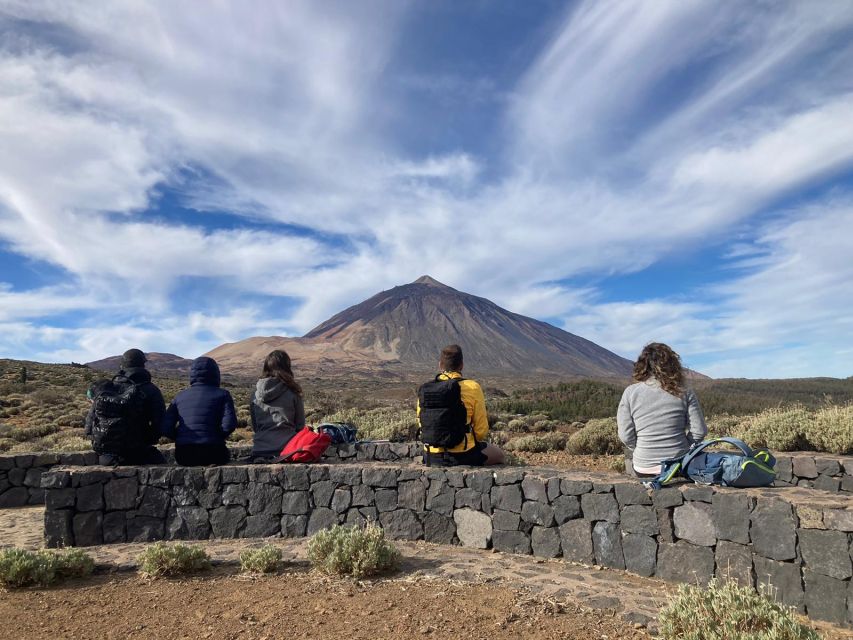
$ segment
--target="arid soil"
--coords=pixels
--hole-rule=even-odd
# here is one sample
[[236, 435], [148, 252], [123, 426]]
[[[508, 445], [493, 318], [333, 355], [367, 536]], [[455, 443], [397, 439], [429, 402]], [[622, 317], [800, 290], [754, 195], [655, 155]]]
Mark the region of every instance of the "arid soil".
[[547, 638], [585, 639], [620, 638], [649, 638], [646, 632], [605, 614], [574, 605], [558, 605], [552, 601], [535, 599], [506, 586], [472, 585], [429, 579], [414, 581], [396, 580], [360, 583], [299, 571], [254, 578], [220, 572], [215, 576], [151, 581], [134, 575], [100, 576], [49, 590], [8, 592], [0, 601], [0, 614], [7, 630], [14, 629], [16, 638], [114, 638], [155, 639], [214, 638], [221, 639], [326, 638], [378, 639], [445, 638], [543, 640]]

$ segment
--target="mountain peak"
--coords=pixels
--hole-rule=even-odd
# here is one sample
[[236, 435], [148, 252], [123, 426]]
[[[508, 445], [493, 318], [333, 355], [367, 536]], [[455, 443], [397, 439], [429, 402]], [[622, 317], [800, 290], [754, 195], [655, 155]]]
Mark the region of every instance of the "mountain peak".
[[428, 275], [423, 275], [411, 284], [423, 284], [431, 286], [450, 288]]

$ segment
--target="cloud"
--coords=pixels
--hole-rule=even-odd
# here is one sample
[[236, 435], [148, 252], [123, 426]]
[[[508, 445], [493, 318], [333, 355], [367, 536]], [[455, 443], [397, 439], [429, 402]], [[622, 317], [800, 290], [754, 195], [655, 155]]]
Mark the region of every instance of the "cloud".
[[[693, 1], [642, 4], [585, 1], [569, 8], [513, 87], [472, 72], [468, 94], [484, 112], [483, 129], [461, 132], [454, 150], [436, 150], [427, 139], [413, 146], [419, 123], [405, 118], [409, 111], [431, 116], [430, 131], [452, 122], [443, 94], [466, 95], [463, 77], [405, 66], [408, 3], [260, 3], [251, 10], [223, 2], [204, 9], [173, 3], [91, 5], [73, 2], [3, 3], [0, 27], [14, 33], [0, 53], [0, 239], [12, 252], [64, 268], [69, 280], [58, 288], [1, 292], [11, 351], [25, 354], [31, 338], [40, 354], [104, 356], [114, 352], [121, 335], [187, 356], [260, 331], [304, 332], [348, 304], [426, 273], [523, 313], [560, 320], [568, 329], [630, 356], [648, 339], [668, 339], [708, 362], [744, 363], [733, 350], [769, 349], [808, 333], [822, 351], [838, 345], [853, 302], [826, 273], [847, 255], [822, 229], [849, 229], [846, 196], [822, 188], [849, 175], [853, 154], [853, 84], [845, 70], [853, 63], [853, 12], [848, 3], [747, 5]], [[729, 255], [730, 279], [669, 296], [662, 292], [638, 303], [606, 297], [600, 282], [710, 247]], [[282, 316], [267, 321], [268, 304], [220, 316], [218, 304], [231, 295], [237, 305], [261, 295], [288, 301]], [[208, 282], [193, 314], [180, 305], [188, 278]], [[182, 220], [170, 219], [159, 206], [166, 193], [194, 212]], [[87, 312], [87, 326], [70, 329], [51, 317], [78, 310]], [[417, 110], [399, 84], [417, 85]], [[802, 370], [817, 370], [822, 359], [814, 357]], [[774, 301], [799, 300], [796, 311]], [[479, 100], [483, 90], [502, 99]]]

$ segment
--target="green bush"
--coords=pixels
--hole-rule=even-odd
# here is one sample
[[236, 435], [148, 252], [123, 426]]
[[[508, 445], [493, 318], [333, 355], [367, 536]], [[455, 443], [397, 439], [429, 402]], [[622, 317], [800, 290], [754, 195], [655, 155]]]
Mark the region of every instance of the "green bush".
[[276, 571], [281, 561], [282, 555], [281, 549], [273, 545], [266, 545], [257, 549], [246, 549], [240, 553], [241, 571], [252, 573], [272, 573]]
[[62, 552], [43, 550], [33, 552], [14, 548], [0, 550], [0, 583], [8, 587], [47, 586], [65, 578], [82, 577], [91, 574], [94, 568], [94, 560], [83, 551], [78, 549]]
[[336, 525], [330, 529], [318, 532], [310, 539], [308, 547], [308, 557], [314, 567], [324, 573], [330, 574], [349, 575], [360, 578], [398, 567], [400, 556], [399, 551], [387, 540], [383, 529], [371, 522], [364, 527], [344, 526]]
[[667, 640], [819, 640], [820, 636], [813, 630], [797, 622], [791, 609], [776, 603], [749, 587], [740, 587], [735, 582], [718, 583], [713, 579], [707, 588], [680, 585], [674, 600], [659, 613], [660, 637]]
[[557, 450], [563, 450], [566, 446], [568, 437], [567, 434], [555, 432], [556, 433], [546, 433], [517, 437], [506, 443], [505, 449], [511, 451], [523, 451], [535, 453]]
[[179, 543], [171, 545], [161, 542], [157, 542], [147, 548], [138, 558], [139, 572], [151, 577], [170, 576], [191, 573], [210, 569], [209, 555], [199, 546], [190, 546]]
[[601, 418], [588, 421], [585, 426], [570, 436], [565, 447], [567, 452], [576, 455], [598, 455], [617, 454], [623, 452], [623, 445], [618, 438], [616, 422], [616, 418]]
[[512, 419], [508, 422], [507, 426], [507, 430], [517, 432], [524, 431], [527, 429], [527, 425], [525, 421], [521, 419], [515, 418], [517, 419]]

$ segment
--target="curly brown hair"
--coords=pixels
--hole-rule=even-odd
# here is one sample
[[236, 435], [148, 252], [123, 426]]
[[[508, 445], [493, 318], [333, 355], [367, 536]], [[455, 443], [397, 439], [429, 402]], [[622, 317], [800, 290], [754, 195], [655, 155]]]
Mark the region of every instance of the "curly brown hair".
[[633, 367], [633, 379], [639, 383], [653, 377], [658, 381], [666, 392], [681, 397], [684, 391], [684, 372], [679, 355], [667, 345], [662, 343], [649, 343], [644, 348]]

